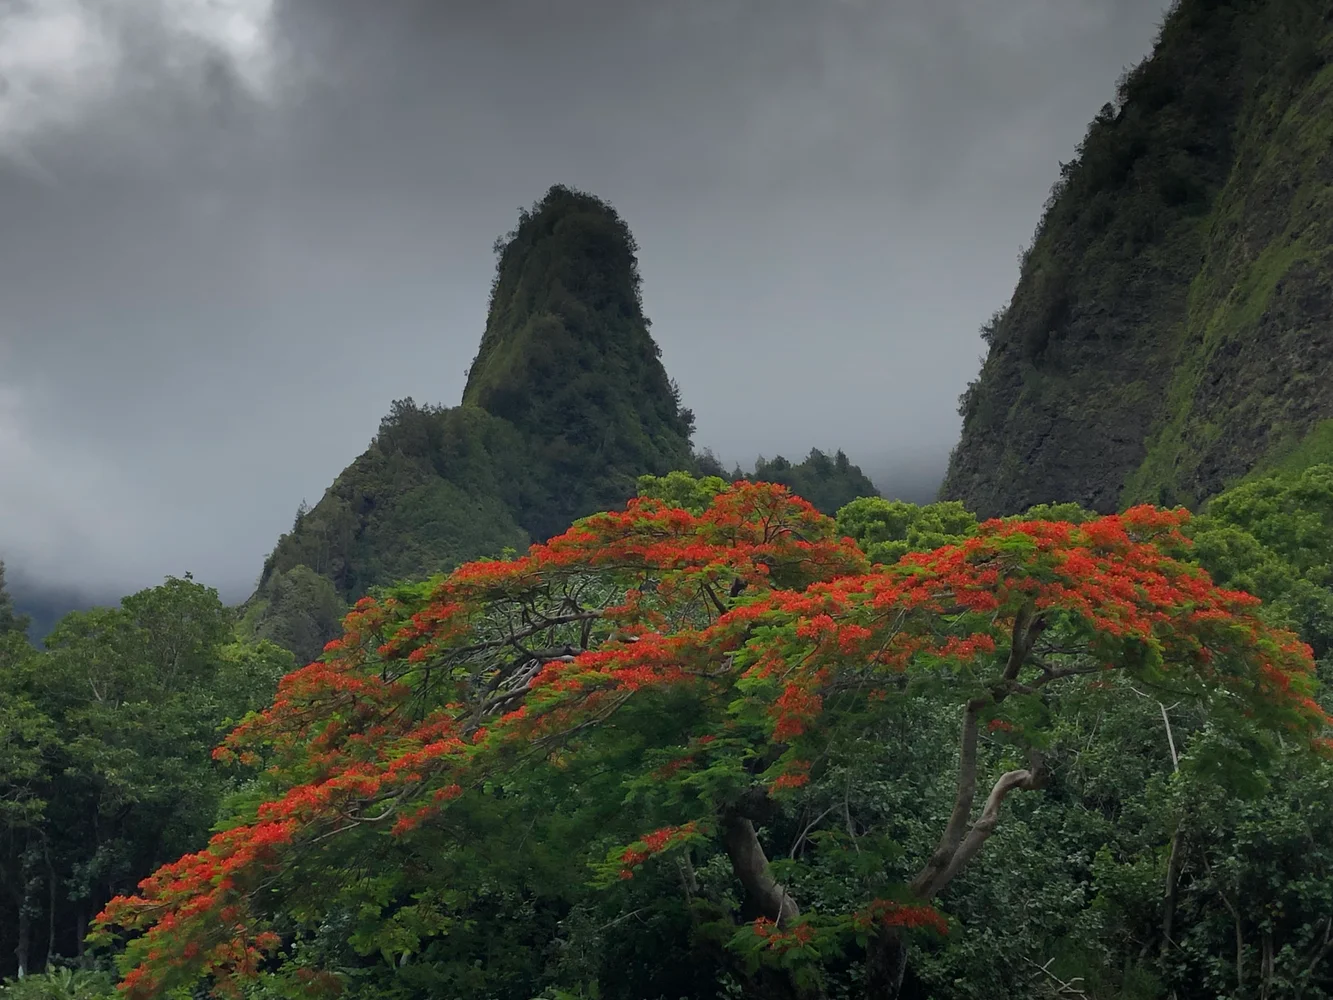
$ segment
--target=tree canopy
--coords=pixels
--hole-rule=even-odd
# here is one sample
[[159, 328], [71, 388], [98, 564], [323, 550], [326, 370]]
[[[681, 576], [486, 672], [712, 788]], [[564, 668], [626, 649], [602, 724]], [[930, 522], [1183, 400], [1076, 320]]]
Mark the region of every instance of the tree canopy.
[[4, 562], [0, 560], [0, 635], [16, 632], [21, 633], [26, 632], [30, 624], [28, 616], [18, 613], [15, 608], [12, 596], [6, 586]]
[[[286, 677], [273, 704], [235, 729], [216, 755], [259, 773], [209, 847], [163, 868], [102, 914], [103, 937], [130, 931], [122, 989], [145, 998], [204, 980], [225, 991], [252, 979], [358, 993], [361, 971], [378, 966], [399, 995], [531, 995], [545, 984], [629, 997], [686, 995], [708, 977], [727, 976], [754, 996], [806, 995], [854, 980], [866, 996], [898, 996], [914, 936], [950, 933], [949, 891], [995, 837], [1014, 795], [1047, 787], [1071, 724], [1089, 704], [1111, 713], [1149, 691], [1191, 705], [1217, 735], [1192, 747], [1188, 766], [1203, 779], [1239, 774], [1297, 744], [1320, 748], [1328, 718], [1316, 701], [1312, 650], [1295, 635], [1263, 621], [1255, 597], [1219, 586], [1189, 559], [1188, 513], [1143, 507], [1079, 521], [1013, 518], [960, 527], [961, 540], [875, 565], [832, 521], [778, 485], [704, 486], [684, 506], [646, 495], [621, 512], [593, 515], [520, 558], [466, 564], [444, 578], [361, 600], [321, 659]], [[849, 793], [912, 733], [953, 733], [948, 780], [918, 774], [891, 794], [916, 806], [917, 834], [897, 840], [877, 829], [876, 814]], [[653, 969], [626, 957], [650, 939]], [[774, 833], [791, 838], [779, 857]]]

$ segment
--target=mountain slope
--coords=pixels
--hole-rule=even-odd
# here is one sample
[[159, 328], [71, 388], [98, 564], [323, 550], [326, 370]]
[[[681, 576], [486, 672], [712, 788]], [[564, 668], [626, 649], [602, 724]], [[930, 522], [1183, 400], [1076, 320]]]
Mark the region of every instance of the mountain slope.
[[[307, 662], [336, 634], [346, 605], [373, 587], [443, 572], [463, 562], [516, 549], [558, 533], [580, 516], [621, 505], [634, 494], [638, 476], [715, 470], [716, 460], [691, 451], [693, 423], [664, 367], [641, 306], [635, 242], [614, 208], [587, 194], [557, 186], [520, 219], [518, 227], [497, 244], [498, 262], [487, 325], [459, 407], [421, 407], [409, 399], [396, 402], [367, 450], [342, 472], [313, 509], [302, 509], [266, 561], [257, 588], [245, 607], [245, 631], [285, 646]], [[829, 511], [874, 487], [840, 451], [833, 459], [817, 451], [797, 466], [778, 458], [760, 470], [798, 488]]]
[[328, 579], [342, 596], [351, 597], [374, 585], [430, 572], [442, 561], [460, 562], [527, 542], [527, 535], [514, 519], [514, 511], [522, 505], [530, 479], [526, 442], [512, 426], [475, 407], [421, 408], [410, 399], [396, 402], [369, 448], [340, 475], [312, 511], [299, 512], [292, 531], [283, 537], [264, 566], [261, 590], [270, 577], [303, 565]]
[[504, 548], [525, 548], [531, 538], [518, 522], [518, 512], [532, 503], [535, 484], [528, 442], [512, 425], [474, 406], [420, 407], [409, 399], [395, 402], [367, 450], [342, 472], [313, 509], [299, 511], [291, 531], [282, 536], [265, 563], [255, 595], [246, 604], [248, 631], [284, 646], [306, 661], [314, 658], [327, 640], [340, 633], [345, 604], [376, 586], [407, 578], [421, 578], [468, 560], [501, 553]]
[[1009, 305], [982, 330], [990, 350], [980, 375], [961, 400], [964, 428], [941, 493], [987, 515], [1016, 511], [1036, 503], [1073, 501], [1104, 512], [1135, 501], [1196, 504], [1253, 469], [1274, 462], [1333, 416], [1333, 69], [1333, 5], [1305, 0], [1182, 0], [1168, 17], [1153, 55], [1121, 81], [1116, 100], [1094, 119], [1073, 163], [1064, 165]]

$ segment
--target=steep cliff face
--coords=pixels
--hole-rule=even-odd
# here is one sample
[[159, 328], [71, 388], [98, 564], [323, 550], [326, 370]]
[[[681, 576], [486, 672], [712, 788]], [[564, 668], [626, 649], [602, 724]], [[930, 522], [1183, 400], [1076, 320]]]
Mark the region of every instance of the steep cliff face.
[[990, 350], [981, 372], [960, 403], [965, 426], [941, 493], [985, 515], [1013, 512], [1037, 503], [1073, 501], [1104, 512], [1132, 502], [1197, 504], [1251, 470], [1271, 464], [1320, 433], [1321, 421], [1333, 418], [1333, 70], [1333, 6], [1325, 0], [1183, 0], [1169, 15], [1153, 55], [1121, 81], [1116, 98], [1093, 121], [1073, 163], [1064, 165], [1009, 305], [982, 330]]

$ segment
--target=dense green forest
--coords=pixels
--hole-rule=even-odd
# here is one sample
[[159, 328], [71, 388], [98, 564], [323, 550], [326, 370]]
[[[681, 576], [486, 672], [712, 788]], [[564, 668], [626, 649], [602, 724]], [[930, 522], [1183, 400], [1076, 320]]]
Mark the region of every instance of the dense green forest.
[[84, 939], [90, 921], [110, 897], [131, 889], [151, 868], [200, 844], [216, 820], [220, 805], [235, 783], [212, 764], [211, 749], [237, 720], [270, 702], [277, 680], [293, 667], [292, 654], [269, 643], [238, 642], [234, 634], [235, 613], [223, 605], [215, 591], [189, 579], [176, 579], [125, 598], [118, 607], [70, 613], [57, 624], [40, 651], [28, 642], [25, 621], [16, 616], [0, 570], [0, 866], [5, 893], [0, 948], [10, 975], [85, 956]]
[[610, 204], [565, 186], [552, 187], [500, 241], [486, 327], [457, 407], [395, 401], [368, 446], [274, 544], [251, 598], [235, 609], [188, 575], [36, 628], [17, 611], [0, 563], [0, 1000], [244, 997], [248, 1000], [840, 1000], [1333, 1000], [1333, 328], [1328, 234], [1333, 223], [1333, 7], [1319, 0], [1182, 0], [1169, 11], [1152, 57], [1126, 74], [1053, 189], [1011, 302], [982, 329], [989, 356], [960, 403], [964, 429], [938, 503], [888, 501], [841, 450], [729, 469], [694, 443], [694, 423], [648, 329], [633, 234]]

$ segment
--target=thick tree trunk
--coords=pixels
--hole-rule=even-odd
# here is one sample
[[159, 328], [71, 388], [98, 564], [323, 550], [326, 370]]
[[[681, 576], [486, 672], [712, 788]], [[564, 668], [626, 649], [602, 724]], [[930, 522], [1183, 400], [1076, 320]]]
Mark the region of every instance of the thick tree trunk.
[[[959, 763], [954, 805], [936, 848], [910, 884], [911, 893], [923, 903], [931, 902], [978, 855], [999, 824], [1001, 807], [1010, 793], [1020, 790], [1034, 790], [1044, 788], [1051, 777], [1039, 753], [1029, 752], [1029, 767], [1006, 772], [993, 785], [977, 818], [971, 820], [978, 791], [979, 766], [978, 748], [981, 714], [988, 706], [1001, 704], [1014, 690], [1036, 690], [1053, 679], [1069, 675], [1037, 663], [1043, 674], [1028, 687], [1019, 683], [1020, 674], [1028, 663], [1037, 640], [1046, 627], [1044, 618], [1029, 604], [1018, 611], [1013, 622], [1011, 647], [1003, 670], [989, 694], [977, 696], [964, 705], [959, 748]], [[873, 991], [866, 994], [879, 1000], [895, 1000], [901, 993], [907, 965], [906, 946], [901, 934], [889, 929], [871, 947], [867, 969], [873, 972]]]
[[1011, 649], [999, 681], [989, 694], [972, 698], [964, 707], [960, 741], [959, 765], [954, 804], [948, 821], [935, 850], [910, 885], [913, 894], [925, 902], [936, 896], [979, 851], [998, 824], [1000, 806], [1007, 795], [1015, 789], [1036, 789], [1044, 786], [1048, 777], [1039, 757], [1034, 752], [1029, 769], [1012, 771], [1002, 776], [991, 790], [980, 819], [969, 824], [977, 792], [979, 723], [982, 711], [989, 705], [1001, 703], [1015, 685], [1039, 635], [1045, 628], [1044, 620], [1029, 606], [1019, 610], [1013, 623]]
[[770, 872], [768, 860], [758, 840], [754, 825], [750, 819], [737, 813], [731, 813], [724, 818], [724, 845], [736, 875], [760, 913], [780, 925], [799, 916], [799, 907], [783, 886], [775, 881]]
[[870, 940], [867, 950], [865, 992], [865, 1000], [897, 1000], [901, 993], [907, 965], [907, 946], [898, 928], [883, 928]]
[[[758, 838], [754, 822], [764, 822], [775, 806], [761, 790], [755, 790], [727, 809], [722, 815], [723, 843], [734, 873], [744, 888], [748, 909], [781, 926], [800, 916], [800, 908], [785, 887], [773, 878], [767, 856]], [[823, 994], [818, 988], [800, 986], [785, 969], [761, 968], [752, 974], [737, 970], [745, 986], [745, 995], [756, 1000], [815, 1000]]]
[[[1002, 804], [1011, 792], [1018, 790], [1034, 790], [1046, 787], [1050, 775], [1038, 753], [1030, 753], [1031, 760], [1029, 768], [1006, 772], [996, 781], [989, 794], [980, 815], [963, 834], [961, 828], [968, 818], [967, 812], [962, 812], [963, 822], [956, 831], [953, 820], [935, 853], [911, 884], [912, 893], [923, 901], [929, 901], [941, 892], [981, 850], [998, 825]], [[975, 778], [974, 772], [965, 791], [969, 807], [974, 796]], [[975, 772], [974, 759], [970, 767]]]
[[18, 934], [15, 952], [17, 964], [17, 978], [21, 979], [26, 976], [29, 965], [29, 960], [31, 940], [31, 918], [28, 906], [20, 906], [18, 921]]

